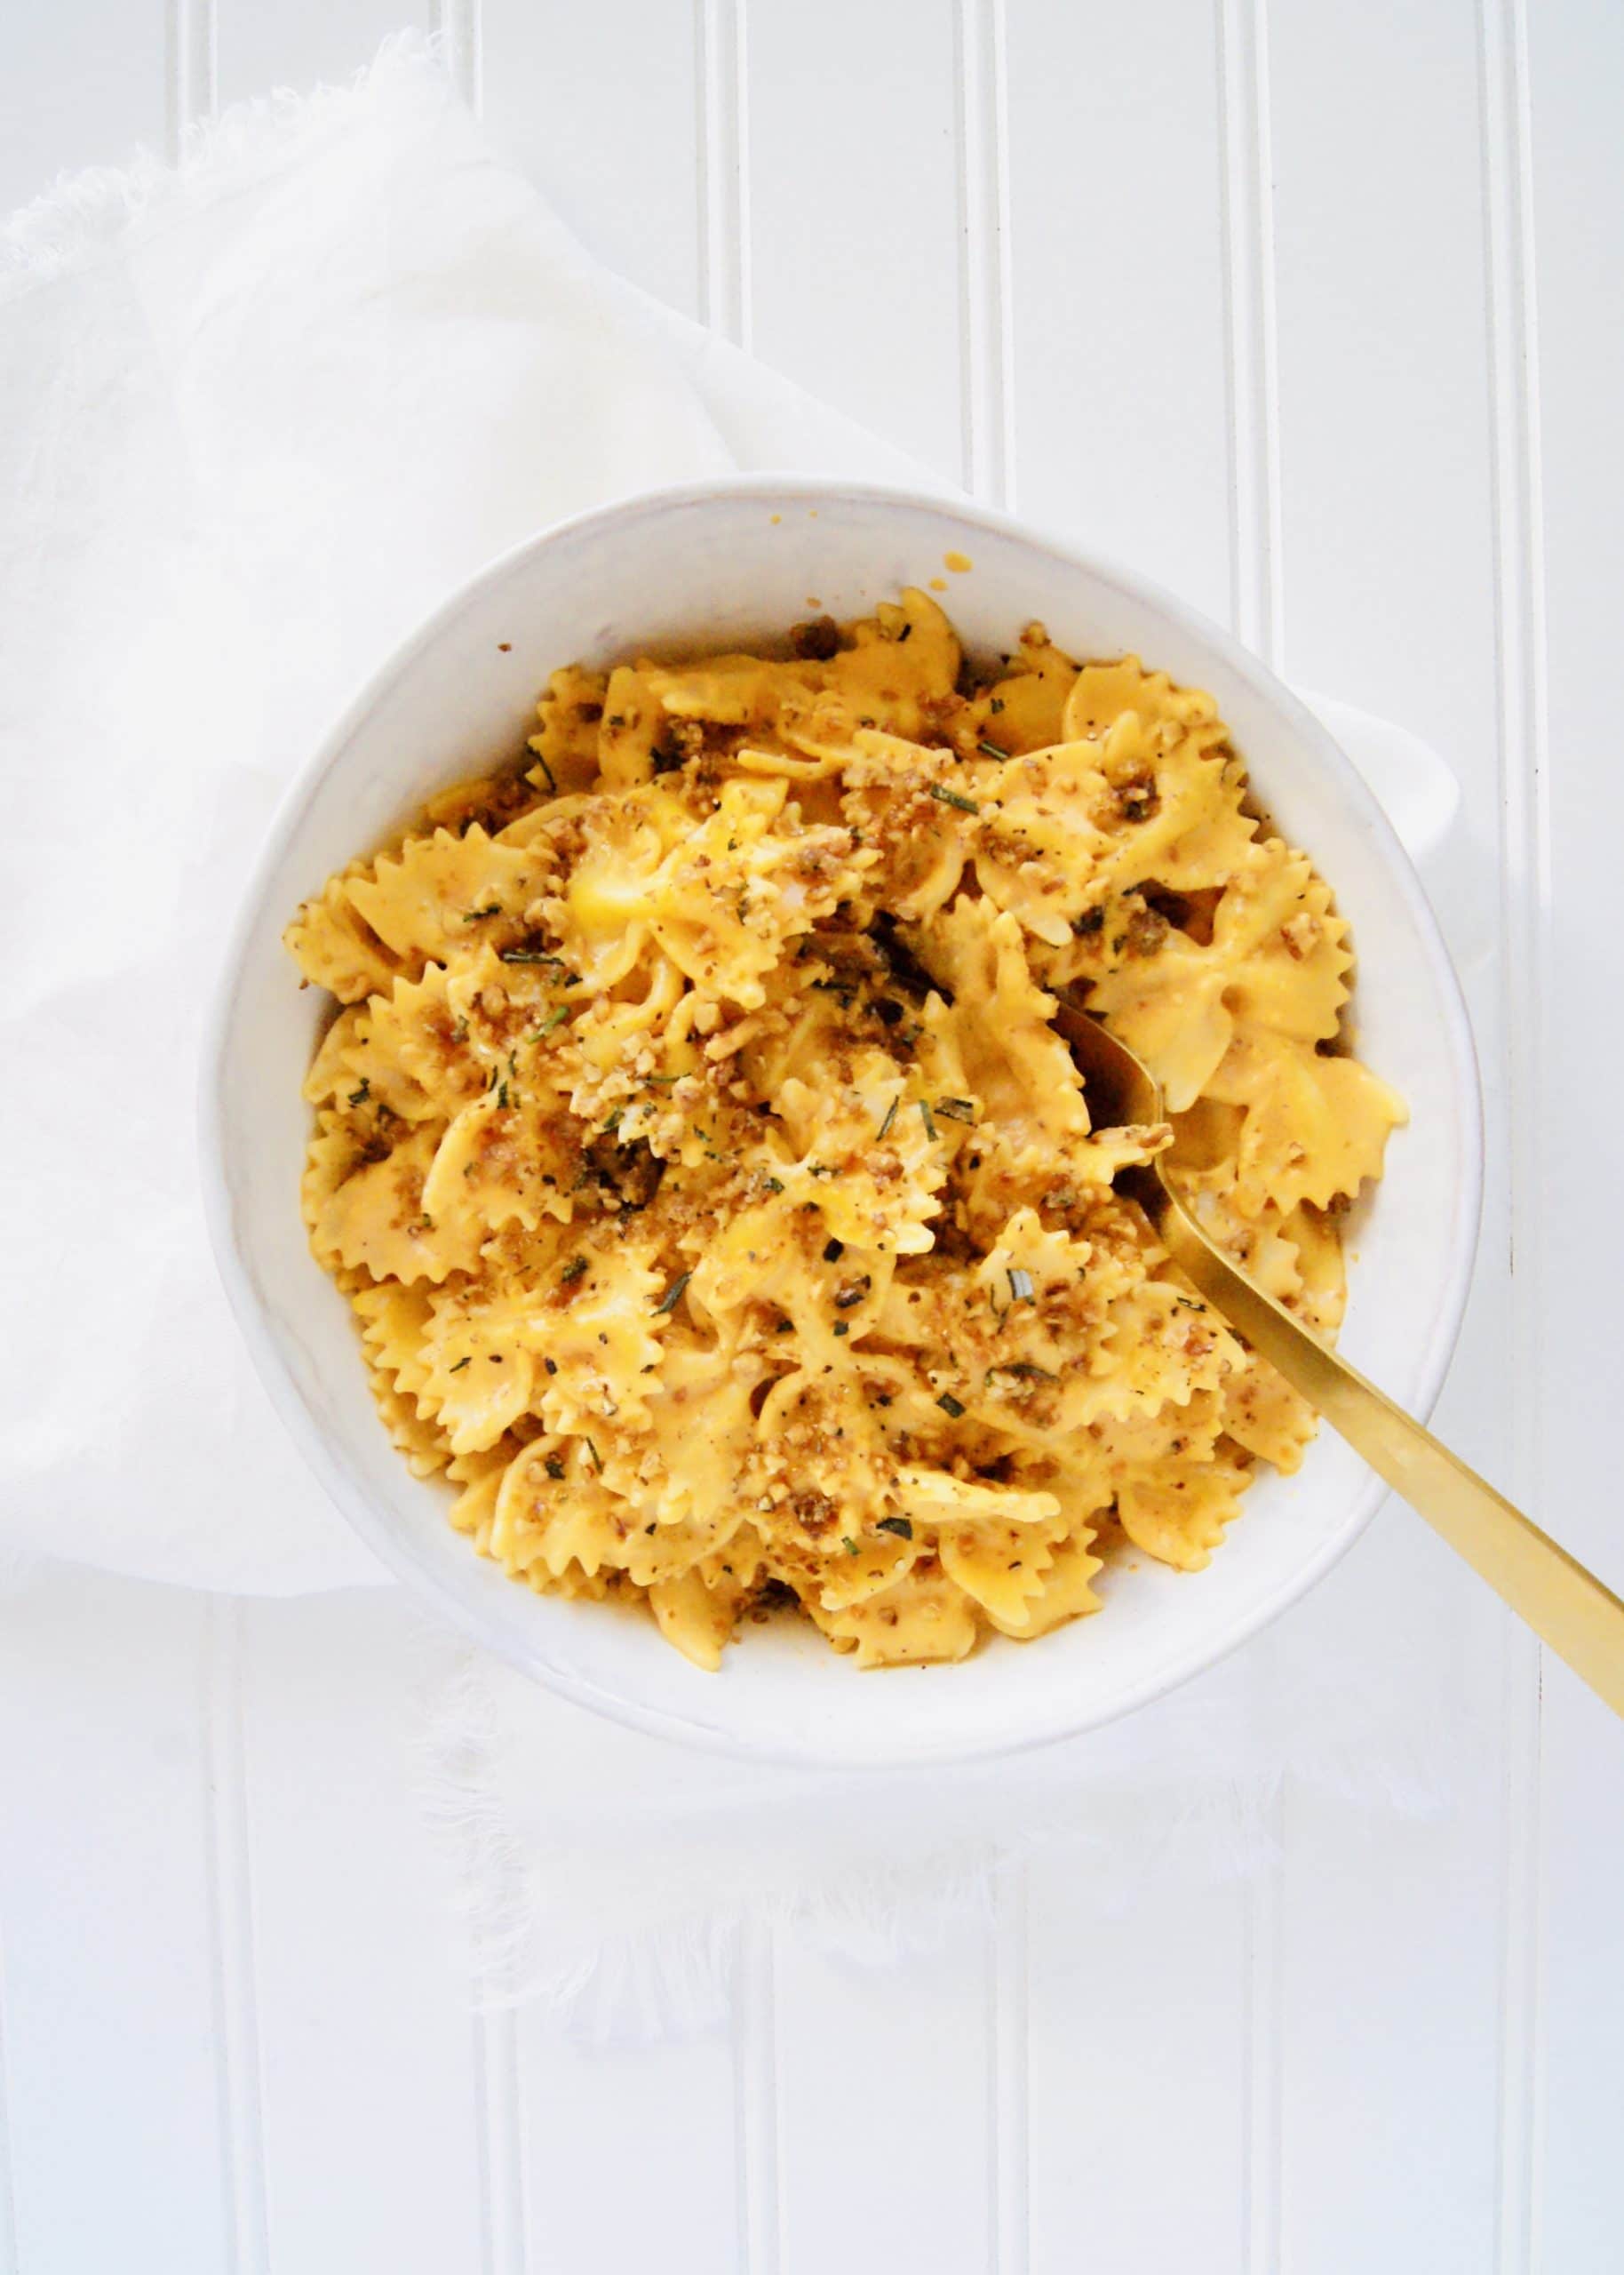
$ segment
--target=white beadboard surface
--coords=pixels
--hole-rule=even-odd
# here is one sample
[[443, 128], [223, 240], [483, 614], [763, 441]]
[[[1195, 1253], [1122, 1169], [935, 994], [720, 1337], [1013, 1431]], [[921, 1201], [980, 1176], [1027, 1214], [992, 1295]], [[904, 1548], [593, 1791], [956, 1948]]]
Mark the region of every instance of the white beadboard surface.
[[[1412, 1522], [1390, 1511], [1328, 1583], [1380, 1654], [1383, 1597], [1415, 1598], [1488, 1735], [1451, 1808], [1417, 1822], [1283, 1791], [1274, 1864], [1249, 1884], [1101, 1917], [1056, 1866], [1010, 1878], [988, 1918], [918, 1961], [875, 1974], [765, 1937], [741, 1953], [729, 2026], [694, 2043], [593, 2052], [537, 2016], [471, 2013], [412, 1749], [418, 1615], [393, 1595], [236, 1606], [92, 1577], [38, 1574], [0, 1593], [0, 2275], [614, 2275], [649, 2264], [681, 2275], [1617, 2275], [1624, 2246], [1624, 1733]], [[1489, 1103], [1489, 1198], [1473, 1309], [1440, 1417], [1452, 1439], [1623, 1588], [1624, 1513], [1610, 1444], [1624, 1247], [1604, 1197], [1618, 1106], [1613, 960], [1624, 798], [1609, 685], [1624, 602], [1624, 7], [1597, 0], [451, 0], [402, 18], [393, 0], [57, 0], [11, 12], [0, 206], [256, 91], [346, 74], [402, 20], [442, 29], [461, 87], [595, 251], [974, 489], [1135, 563], [1224, 619], [1294, 679], [1407, 722], [1448, 755], [1497, 895], [1466, 971]]]

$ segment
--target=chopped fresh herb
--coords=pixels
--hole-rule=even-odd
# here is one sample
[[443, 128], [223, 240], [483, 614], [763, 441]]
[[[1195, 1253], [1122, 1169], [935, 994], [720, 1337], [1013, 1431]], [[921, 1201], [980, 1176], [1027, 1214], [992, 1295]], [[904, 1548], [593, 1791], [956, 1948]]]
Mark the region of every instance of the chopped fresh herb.
[[858, 1543], [849, 1536], [841, 1536], [841, 1545], [849, 1555], [856, 1556], [860, 1553]]
[[844, 1243], [837, 1238], [832, 1237], [825, 1245], [823, 1253], [823, 1260], [831, 1263], [838, 1261], [844, 1251]]
[[557, 785], [545, 755], [531, 744], [530, 747], [545, 781], [550, 793], [557, 795]]
[[936, 1141], [938, 1134], [927, 1101], [922, 1098], [918, 1101], [919, 1109], [927, 1138], [933, 1142]]
[[869, 938], [887, 963], [891, 981], [904, 993], [922, 1002], [933, 990], [942, 994], [951, 1006], [953, 999], [951, 991], [919, 962], [897, 931], [895, 920], [883, 914], [877, 917]]
[[566, 1265], [561, 1275], [561, 1284], [567, 1286], [571, 1285], [585, 1276], [589, 1267], [587, 1258], [583, 1256], [577, 1256]]
[[465, 1018], [458, 1020], [453, 1029], [451, 1040], [459, 1044], [467, 1039], [469, 1029], [468, 1020]]
[[487, 906], [466, 912], [463, 920], [466, 923], [471, 923], [501, 914], [500, 904], [491, 904]]
[[360, 1106], [368, 1099], [370, 1093], [370, 1078], [362, 1078], [359, 1087], [348, 1095], [348, 1102], [351, 1106]]
[[1035, 1291], [1031, 1272], [1022, 1267], [1015, 1267], [1007, 1271], [1012, 1302], [1033, 1299]]
[[564, 971], [561, 976], [561, 985], [567, 989], [574, 987], [580, 985], [579, 976], [572, 971]]
[[978, 739], [975, 746], [976, 749], [987, 756], [1001, 762], [1007, 761], [1010, 754], [1000, 746], [985, 739]]
[[547, 1456], [545, 1460], [545, 1467], [547, 1475], [556, 1481], [563, 1481], [566, 1473], [563, 1463], [555, 1456]]
[[691, 1272], [685, 1271], [673, 1281], [656, 1308], [656, 1316], [666, 1315], [673, 1312], [691, 1278]]
[[950, 1393], [943, 1393], [938, 1397], [937, 1405], [953, 1419], [960, 1418], [966, 1410], [962, 1403]]
[[452, 1374], [461, 1371], [472, 1363], [472, 1354], [468, 1354], [451, 1367], [448, 1371]]
[[794, 1323], [790, 1318], [783, 1318], [777, 1323], [774, 1331], [780, 1334], [792, 1331]]
[[819, 1163], [810, 1163], [808, 1167], [808, 1174], [814, 1177], [833, 1177], [837, 1173], [832, 1167]]
[[601, 1128], [601, 1135], [609, 1135], [618, 1131], [625, 1108], [617, 1106], [609, 1114]]
[[509, 1089], [508, 1081], [505, 1076], [501, 1081], [498, 1091], [497, 1103], [499, 1110], [507, 1110], [509, 1104]]
[[949, 1119], [973, 1124], [976, 1116], [973, 1101], [958, 1098], [950, 1097], [936, 1099], [935, 1104], [935, 1114]]
[[912, 1521], [905, 1516], [888, 1516], [878, 1521], [877, 1529], [892, 1534], [900, 1538], [911, 1541], [913, 1537]]
[[1102, 930], [1104, 923], [1104, 911], [1102, 906], [1084, 912], [1073, 921], [1072, 930], [1080, 937], [1093, 935]]
[[860, 1305], [872, 1284], [869, 1275], [864, 1274], [859, 1282], [843, 1289], [834, 1297], [834, 1307], [839, 1310], [849, 1309]]
[[904, 644], [912, 635], [913, 627], [911, 622], [906, 622], [897, 636], [897, 644]]
[[594, 1469], [601, 1475], [603, 1465], [593, 1440], [590, 1437], [586, 1437], [584, 1441], [593, 1464]]
[[498, 960], [511, 965], [529, 965], [552, 968], [561, 970], [563, 966], [561, 958], [550, 952], [521, 947], [498, 950]]
[[536, 1032], [537, 1039], [544, 1038], [556, 1030], [569, 1017], [569, 1007], [558, 1004], [551, 1010]]
[[990, 711], [993, 716], [1001, 714], [1005, 708], [1005, 703], [1003, 698], [994, 697], [991, 699]]
[[768, 1176], [765, 1180], [768, 1190], [775, 1195], [780, 1195], [784, 1192], [785, 1188], [782, 1181], [772, 1176]]
[[878, 1129], [876, 1135], [877, 1140], [882, 1140], [888, 1133], [895, 1120], [899, 1100], [894, 1097], [888, 1104], [883, 1119]]
[[1198, 1302], [1181, 1297], [1177, 1297], [1174, 1299], [1179, 1306], [1198, 1312], [1201, 1311], [1206, 1307]]
[[848, 1336], [849, 1331], [848, 1323], [842, 1320], [834, 1323], [832, 1330], [835, 1338], [844, 1338]]
[[1030, 1361], [1015, 1361], [988, 1369], [988, 1377], [999, 1373], [1005, 1373], [1023, 1378], [1056, 1382], [1060, 1379], [1058, 1374]]
[[933, 800], [974, 815], [980, 811], [977, 802], [939, 783], [931, 783], [928, 794]]

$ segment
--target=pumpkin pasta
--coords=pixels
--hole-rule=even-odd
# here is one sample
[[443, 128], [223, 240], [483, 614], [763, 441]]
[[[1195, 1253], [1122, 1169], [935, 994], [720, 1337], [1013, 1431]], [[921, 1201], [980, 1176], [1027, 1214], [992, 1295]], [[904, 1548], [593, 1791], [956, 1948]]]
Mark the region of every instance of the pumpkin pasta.
[[[1344, 1298], [1336, 1211], [1381, 1166], [1401, 1102], [1338, 1044], [1352, 956], [1326, 885], [1247, 809], [1246, 770], [1210, 698], [1128, 659], [1079, 666], [1031, 626], [1012, 657], [977, 671], [935, 603], [912, 588], [861, 623], [798, 626], [783, 653], [555, 672], [524, 764], [446, 792], [398, 843], [337, 875], [299, 911], [286, 938], [304, 976], [338, 1002], [305, 1087], [315, 1117], [302, 1196], [314, 1254], [350, 1297], [383, 1422], [412, 1468], [457, 1488], [450, 1521], [514, 1577], [548, 1592], [641, 1599], [677, 1648], [712, 1668], [744, 1612], [788, 1598], [859, 1665], [962, 1658], [986, 1631], [1031, 1640], [1088, 1610], [1108, 1540], [1193, 1571], [1217, 1546], [1259, 1460], [1294, 1470], [1313, 1428], [1310, 1409], [1213, 1313], [1171, 1264], [1123, 1175], [1168, 1148], [1206, 1225], [1269, 1292], [1325, 1333]], [[1062, 989], [1111, 1024], [1158, 1075], [1171, 1117], [1158, 1127], [1102, 1127], [1051, 1016]]]

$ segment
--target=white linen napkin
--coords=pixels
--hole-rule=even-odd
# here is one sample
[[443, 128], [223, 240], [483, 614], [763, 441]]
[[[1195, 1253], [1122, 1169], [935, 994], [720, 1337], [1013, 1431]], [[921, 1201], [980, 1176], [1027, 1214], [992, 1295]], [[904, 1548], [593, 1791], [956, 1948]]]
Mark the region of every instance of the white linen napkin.
[[[397, 41], [353, 89], [243, 107], [194, 142], [179, 167], [77, 177], [15, 218], [0, 242], [1, 746], [5, 769], [10, 1345], [0, 1379], [0, 1549], [228, 1592], [279, 1593], [389, 1582], [306, 1476], [250, 1369], [217, 1283], [201, 1216], [193, 1137], [199, 1025], [251, 860], [281, 794], [349, 694], [442, 595], [504, 547], [569, 513], [652, 484], [744, 467], [929, 481], [901, 455], [592, 264], [522, 178], [493, 157], [421, 43]], [[1414, 1803], [1448, 1777], [1416, 1750], [1413, 1688], [1398, 1715], [1362, 1646], [1370, 1626], [1428, 1616], [1427, 1587], [1397, 1608], [1362, 1548], [1329, 1588], [1248, 1653], [1118, 1729], [999, 1770], [878, 1781], [725, 1765], [602, 1725], [449, 1643], [434, 1645], [438, 1800], [477, 1864], [469, 1896], [506, 1974], [610, 2009], [629, 1985], [692, 2018], [715, 1996], [730, 1925], [760, 1908], [806, 1908], [883, 1948], [986, 1889], [1001, 1858], [1063, 1838], [1118, 1860], [1125, 1890], [1155, 1851], [1226, 1870], [1259, 1852], [1247, 1816], [1287, 1770]], [[1323, 706], [1420, 858], [1449, 887], [1454, 784], [1424, 745], [1341, 706]], [[1449, 1727], [1448, 1683], [1440, 1678], [1432, 1735]]]

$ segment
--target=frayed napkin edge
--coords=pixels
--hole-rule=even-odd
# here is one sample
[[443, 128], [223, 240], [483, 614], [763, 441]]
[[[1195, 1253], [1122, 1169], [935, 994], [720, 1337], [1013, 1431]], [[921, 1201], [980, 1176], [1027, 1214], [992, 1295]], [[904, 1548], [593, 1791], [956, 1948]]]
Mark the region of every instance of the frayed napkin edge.
[[736, 2011], [745, 1957], [780, 1933], [854, 1968], [882, 1968], [940, 1950], [966, 1929], [990, 1928], [1028, 1866], [1060, 1863], [1077, 1873], [1079, 1899], [1104, 1919], [1124, 1919], [1154, 1889], [1211, 1890], [1250, 1883], [1278, 1862], [1280, 1797], [1294, 1783], [1357, 1812], [1381, 1808], [1413, 1822], [1437, 1821], [1460, 1802], [1449, 1773], [1418, 1744], [1376, 1758], [1351, 1738], [1298, 1761], [1290, 1752], [1255, 1771], [1140, 1784], [1121, 1769], [1092, 1784], [1055, 1774], [1051, 1790], [1027, 1792], [1024, 1821], [972, 1834], [954, 1828], [926, 1849], [842, 1864], [792, 1888], [728, 1886], [634, 1929], [584, 1930], [547, 1948], [543, 1938], [561, 1916], [546, 1888], [567, 1884], [583, 1846], [567, 1836], [542, 1858], [529, 1854], [500, 1796], [501, 1710], [481, 1654], [461, 1647], [448, 1659], [426, 1631], [421, 1674], [420, 1802], [442, 1848], [475, 2009], [488, 2015], [538, 2006], [573, 2039], [588, 2045], [644, 2045], [702, 2036], [725, 2028]]
[[184, 129], [173, 159], [141, 144], [123, 167], [97, 166], [66, 173], [0, 223], [0, 305], [131, 248], [174, 215], [191, 219], [215, 199], [236, 196], [297, 164], [347, 127], [359, 103], [384, 90], [418, 95], [432, 109], [457, 100], [446, 68], [444, 36], [405, 30], [386, 37], [373, 60], [344, 80], [301, 92], [285, 87], [238, 101], [214, 118], [195, 121]]

